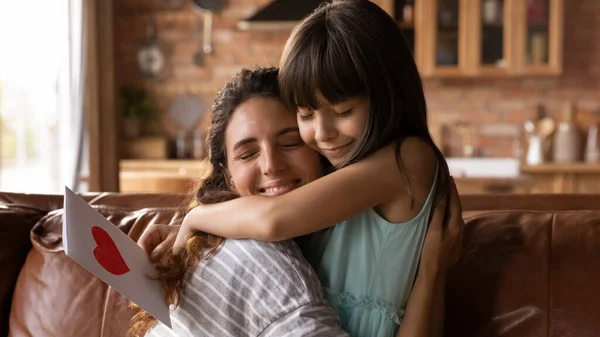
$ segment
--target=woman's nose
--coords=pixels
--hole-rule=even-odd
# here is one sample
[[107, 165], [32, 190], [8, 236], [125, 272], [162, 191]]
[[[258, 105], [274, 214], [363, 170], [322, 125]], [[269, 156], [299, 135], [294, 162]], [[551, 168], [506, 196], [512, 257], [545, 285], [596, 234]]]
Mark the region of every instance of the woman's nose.
[[286, 161], [285, 156], [278, 151], [267, 151], [263, 157], [261, 163], [261, 170], [263, 174], [268, 175], [275, 175], [281, 171], [285, 170], [288, 166]]

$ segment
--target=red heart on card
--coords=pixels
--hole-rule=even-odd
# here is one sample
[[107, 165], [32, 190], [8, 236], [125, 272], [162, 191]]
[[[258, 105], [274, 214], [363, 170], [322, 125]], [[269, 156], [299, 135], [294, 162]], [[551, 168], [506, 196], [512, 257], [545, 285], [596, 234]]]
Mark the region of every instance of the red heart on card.
[[113, 240], [105, 230], [94, 225], [91, 230], [93, 237], [97, 244], [97, 246], [93, 252], [95, 258], [102, 267], [110, 273], [116, 275], [123, 275], [130, 271], [130, 270]]

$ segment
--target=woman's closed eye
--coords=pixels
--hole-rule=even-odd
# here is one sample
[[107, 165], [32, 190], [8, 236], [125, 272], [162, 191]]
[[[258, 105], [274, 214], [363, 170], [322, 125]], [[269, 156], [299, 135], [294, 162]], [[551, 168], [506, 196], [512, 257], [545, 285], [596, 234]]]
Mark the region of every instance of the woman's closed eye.
[[302, 141], [296, 141], [294, 142], [290, 142], [282, 144], [282, 147], [285, 149], [295, 149], [301, 147], [306, 144]]
[[259, 152], [257, 151], [247, 151], [235, 156], [234, 159], [235, 160], [242, 160], [244, 161], [249, 160], [256, 156], [256, 154]]

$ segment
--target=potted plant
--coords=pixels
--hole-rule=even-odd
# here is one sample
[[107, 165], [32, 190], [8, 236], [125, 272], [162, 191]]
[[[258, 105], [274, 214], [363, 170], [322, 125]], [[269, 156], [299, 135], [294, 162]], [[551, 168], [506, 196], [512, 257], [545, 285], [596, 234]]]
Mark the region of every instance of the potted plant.
[[123, 133], [126, 139], [133, 139], [137, 138], [141, 135], [143, 123], [153, 118], [157, 110], [157, 106], [153, 96], [150, 95], [146, 90], [129, 87], [123, 87], [121, 90], [122, 112], [123, 120]]

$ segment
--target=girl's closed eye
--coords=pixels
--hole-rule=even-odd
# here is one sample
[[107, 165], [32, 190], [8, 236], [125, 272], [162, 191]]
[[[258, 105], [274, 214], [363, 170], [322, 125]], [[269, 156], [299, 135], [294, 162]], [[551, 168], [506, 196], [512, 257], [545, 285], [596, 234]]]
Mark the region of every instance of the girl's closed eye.
[[306, 107], [298, 107], [296, 111], [297, 115], [299, 120], [303, 121], [307, 121], [311, 119], [313, 117], [314, 113], [315, 112]]
[[313, 114], [302, 114], [298, 113], [298, 115], [301, 121], [306, 121], [310, 120], [313, 116]]
[[349, 117], [352, 113], [352, 109], [348, 109], [348, 110], [338, 113], [337, 114], [338, 116], [343, 118], [345, 117]]

